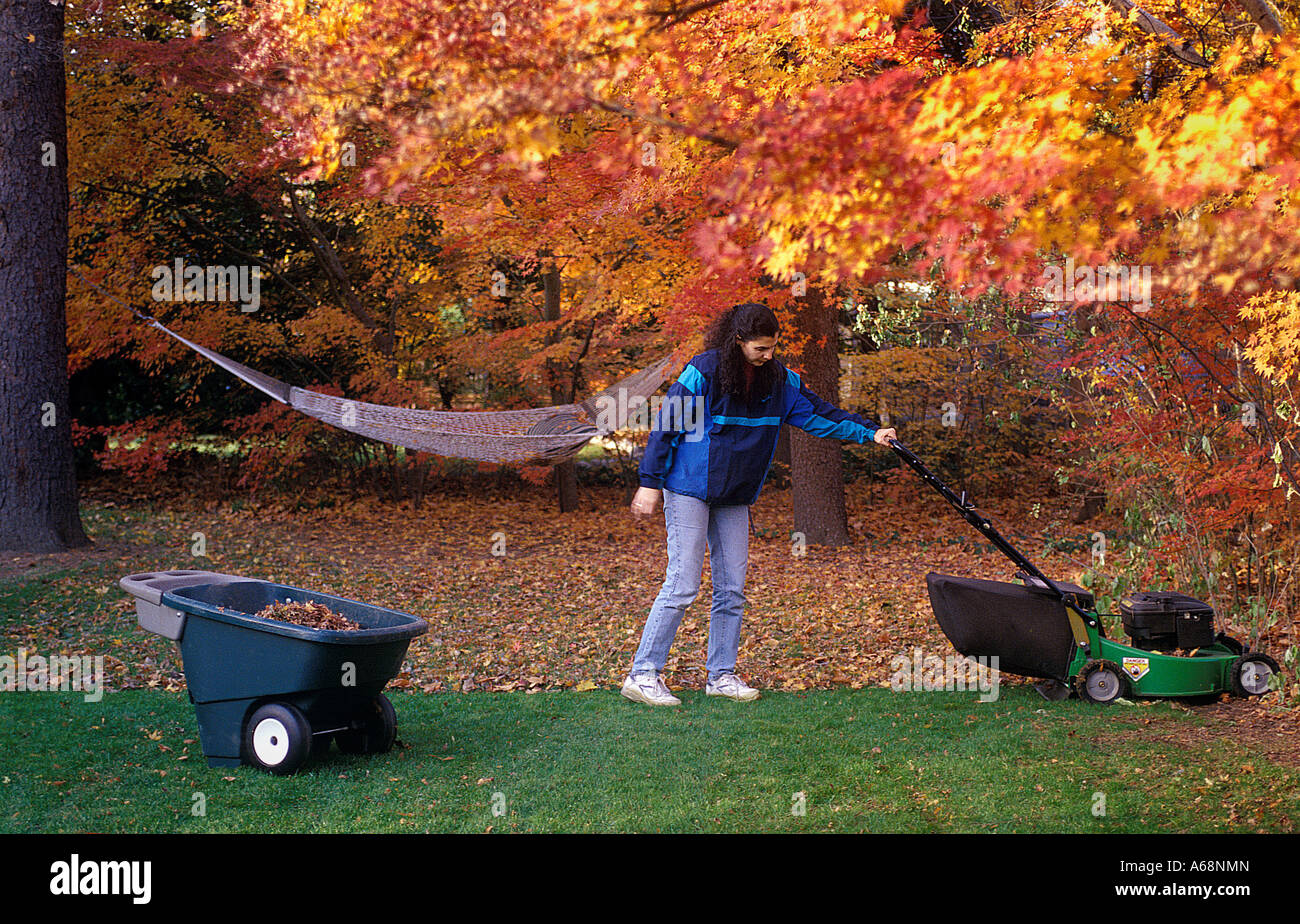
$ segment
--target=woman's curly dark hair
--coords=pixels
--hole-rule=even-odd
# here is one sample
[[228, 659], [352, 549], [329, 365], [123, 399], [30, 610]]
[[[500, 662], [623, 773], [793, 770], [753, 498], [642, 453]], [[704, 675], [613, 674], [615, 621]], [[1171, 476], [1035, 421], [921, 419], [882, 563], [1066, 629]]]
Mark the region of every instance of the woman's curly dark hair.
[[[745, 358], [738, 341], [747, 341], [763, 337], [776, 337], [779, 332], [779, 323], [774, 312], [767, 306], [752, 302], [735, 305], [717, 318], [706, 334], [705, 350], [719, 350], [719, 359], [717, 369], [719, 391], [748, 401], [752, 395], [762, 395], [773, 391], [779, 370], [773, 359], [756, 368], [751, 366]], [[747, 389], [747, 368], [753, 370], [752, 384]]]

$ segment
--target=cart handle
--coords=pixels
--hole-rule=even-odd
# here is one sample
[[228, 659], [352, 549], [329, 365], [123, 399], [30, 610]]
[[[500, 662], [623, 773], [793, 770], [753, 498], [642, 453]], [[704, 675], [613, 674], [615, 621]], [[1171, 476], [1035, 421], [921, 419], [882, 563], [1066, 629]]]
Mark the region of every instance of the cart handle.
[[161, 606], [163, 594], [176, 589], [207, 584], [223, 584], [251, 580], [246, 577], [201, 570], [173, 570], [160, 572], [143, 572], [129, 575], [120, 579], [119, 586], [128, 593], [156, 606]]

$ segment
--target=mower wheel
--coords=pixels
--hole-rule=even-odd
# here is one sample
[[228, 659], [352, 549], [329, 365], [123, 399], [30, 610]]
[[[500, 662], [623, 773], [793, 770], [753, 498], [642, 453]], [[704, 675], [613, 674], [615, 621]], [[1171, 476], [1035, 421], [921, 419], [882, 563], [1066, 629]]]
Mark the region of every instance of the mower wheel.
[[1233, 695], [1239, 697], [1257, 696], [1268, 692], [1271, 678], [1281, 671], [1276, 661], [1266, 654], [1256, 653], [1236, 658], [1230, 668], [1230, 681]]
[[1245, 654], [1245, 648], [1239, 641], [1232, 637], [1220, 632], [1215, 636], [1215, 642], [1221, 644], [1234, 654], [1238, 656]]
[[1129, 694], [1130, 688], [1127, 676], [1114, 662], [1103, 660], [1091, 660], [1086, 663], [1075, 679], [1075, 688], [1081, 698], [1094, 703], [1106, 705]]

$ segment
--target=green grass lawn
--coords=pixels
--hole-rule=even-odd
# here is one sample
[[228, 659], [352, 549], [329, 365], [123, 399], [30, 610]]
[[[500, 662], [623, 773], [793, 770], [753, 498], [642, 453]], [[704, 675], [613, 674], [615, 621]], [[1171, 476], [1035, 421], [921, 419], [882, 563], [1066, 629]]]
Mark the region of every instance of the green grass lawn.
[[390, 693], [399, 715], [399, 746], [386, 755], [348, 756], [336, 751], [287, 778], [247, 768], [208, 768], [198, 745], [194, 712], [185, 695], [154, 690], [109, 691], [98, 704], [73, 693], [0, 693], [0, 832], [590, 832], [1195, 832], [1288, 830], [1300, 807], [1292, 770], [1260, 759], [1227, 738], [1189, 747], [1143, 733], [1202, 721], [1168, 703], [1101, 709], [1074, 701], [1049, 705], [1025, 686], [1014, 686], [992, 703], [979, 703], [975, 693], [895, 693], [883, 688], [768, 694], [745, 705], [682, 690], [683, 707], [657, 710], [624, 701], [616, 691], [446, 694]]
[[[407, 532], [341, 559], [337, 539], [360, 534], [347, 517], [288, 524], [257, 515], [252, 533], [239, 529], [238, 515], [105, 507], [88, 508], [85, 520], [101, 544], [96, 554], [0, 579], [0, 657], [18, 653], [103, 655], [110, 688], [97, 703], [76, 692], [0, 692], [0, 832], [697, 832], [1288, 832], [1300, 821], [1299, 765], [1280, 710], [1254, 701], [1191, 709], [1169, 700], [1100, 708], [1074, 700], [1049, 704], [1025, 684], [1004, 676], [999, 700], [981, 704], [978, 692], [895, 693], [880, 683], [888, 670], [858, 655], [936, 645], [933, 619], [901, 597], [886, 598], [876, 622], [839, 602], [859, 591], [838, 586], [818, 610], [798, 595], [802, 573], [769, 553], [752, 625], [771, 634], [748, 658], [783, 677], [782, 689], [751, 672], [764, 697], [750, 705], [704, 697], [691, 682], [697, 672], [687, 660], [668, 680], [685, 702], [679, 709], [654, 709], [627, 702], [610, 685], [631, 656], [660, 567], [632, 568], [660, 551], [648, 537], [616, 568], [602, 557], [566, 584], [537, 552], [505, 567], [475, 545], [463, 550], [450, 540], [409, 554]], [[347, 756], [335, 750], [290, 778], [248, 769], [207, 768], [175, 644], [139, 629], [118, 578], [133, 571], [180, 566], [258, 574], [413, 611], [430, 619], [430, 633], [413, 644], [406, 690], [389, 693], [398, 711], [400, 745], [384, 756]], [[839, 662], [857, 685], [814, 685], [804, 665], [817, 654]], [[480, 689], [495, 674], [525, 681], [546, 662], [546, 680], [530, 692]], [[460, 507], [419, 514], [433, 536], [449, 536]], [[847, 582], [882, 551], [852, 549], [834, 581]], [[223, 558], [188, 558], [190, 535], [202, 527]], [[699, 626], [679, 650], [701, 653]], [[535, 525], [534, 544], [548, 549], [550, 533]], [[475, 692], [458, 692], [463, 675], [478, 678]], [[558, 536], [588, 527], [570, 522], [554, 527]], [[579, 677], [599, 685], [587, 693], [572, 688]], [[926, 561], [950, 553], [922, 548]]]

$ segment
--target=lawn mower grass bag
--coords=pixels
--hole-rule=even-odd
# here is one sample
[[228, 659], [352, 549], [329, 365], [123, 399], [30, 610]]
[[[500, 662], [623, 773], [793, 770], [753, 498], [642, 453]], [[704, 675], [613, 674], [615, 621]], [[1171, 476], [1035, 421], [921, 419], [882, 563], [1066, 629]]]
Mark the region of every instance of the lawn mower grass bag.
[[925, 575], [929, 596], [939, 626], [959, 653], [976, 659], [996, 657], [998, 670], [1030, 677], [1059, 680], [1067, 680], [1075, 645], [1063, 603], [1058, 599], [1023, 585], [933, 573]]

